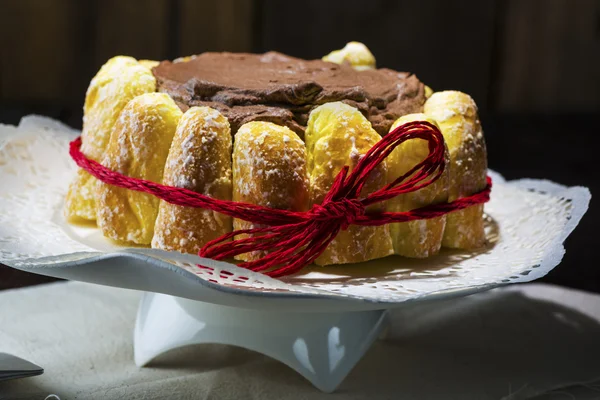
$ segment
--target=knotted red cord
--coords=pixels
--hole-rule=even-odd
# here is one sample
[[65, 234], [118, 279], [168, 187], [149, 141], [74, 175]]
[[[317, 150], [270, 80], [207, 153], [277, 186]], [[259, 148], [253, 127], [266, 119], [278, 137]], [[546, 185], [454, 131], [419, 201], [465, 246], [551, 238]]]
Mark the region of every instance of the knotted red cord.
[[[441, 175], [445, 168], [443, 136], [437, 127], [425, 121], [416, 121], [401, 125], [385, 136], [369, 150], [350, 173], [348, 165], [342, 168], [322, 203], [302, 212], [276, 209], [252, 204], [212, 198], [186, 189], [167, 186], [146, 180], [128, 177], [111, 170], [88, 158], [81, 151], [81, 137], [70, 142], [70, 155], [78, 166], [105, 183], [132, 190], [148, 193], [175, 205], [209, 209], [235, 218], [262, 225], [266, 227], [234, 231], [207, 243], [199, 252], [200, 256], [219, 260], [254, 251], [269, 251], [259, 260], [241, 263], [240, 267], [263, 273], [272, 277], [278, 277], [295, 273], [316, 259], [341, 230], [345, 230], [350, 225], [373, 226], [433, 218], [474, 205], [488, 202], [491, 189], [491, 178], [487, 178], [487, 187], [476, 194], [447, 203], [431, 205], [405, 212], [365, 212], [366, 207], [392, 198], [396, 196], [418, 190], [435, 182]], [[400, 144], [410, 139], [422, 139], [428, 142], [429, 154], [425, 159], [391, 183], [361, 198], [360, 194], [371, 172]], [[246, 238], [229, 241], [239, 234], [251, 234]]]

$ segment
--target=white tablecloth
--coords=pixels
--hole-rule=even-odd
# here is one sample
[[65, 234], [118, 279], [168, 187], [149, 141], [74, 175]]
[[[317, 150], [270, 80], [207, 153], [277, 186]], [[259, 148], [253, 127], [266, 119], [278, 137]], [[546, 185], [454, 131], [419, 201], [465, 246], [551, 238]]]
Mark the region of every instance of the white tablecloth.
[[165, 355], [146, 368], [138, 368], [133, 364], [132, 335], [139, 293], [127, 290], [71, 282], [0, 292], [0, 350], [25, 358], [45, 368], [45, 375], [0, 383], [0, 399], [43, 399], [51, 393], [62, 399], [274, 399], [478, 399], [529, 399], [544, 400], [600, 398], [600, 296], [547, 285], [534, 284], [514, 286], [456, 300], [419, 306], [403, 312], [392, 312], [392, 324], [386, 340], [377, 342], [334, 394], [322, 394], [291, 369], [265, 356], [242, 349], [219, 345], [202, 345], [178, 350]]

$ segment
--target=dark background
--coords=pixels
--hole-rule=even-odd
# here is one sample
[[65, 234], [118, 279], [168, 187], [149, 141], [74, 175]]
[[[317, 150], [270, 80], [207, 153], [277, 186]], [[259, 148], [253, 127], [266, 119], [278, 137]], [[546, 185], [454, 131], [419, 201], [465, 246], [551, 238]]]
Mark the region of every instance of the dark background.
[[[362, 41], [373, 51], [379, 66], [414, 72], [434, 90], [457, 89], [471, 94], [478, 103], [488, 145], [490, 166], [510, 179], [524, 177], [549, 179], [567, 185], [585, 185], [598, 194], [596, 137], [600, 131], [600, 0], [397, 0], [313, 0], [307, 1], [249, 0], [0, 0], [0, 122], [17, 124], [21, 116], [33, 113], [48, 115], [80, 129], [85, 91], [92, 76], [107, 59], [118, 54], [158, 60], [209, 51], [263, 51], [276, 50], [304, 58], [318, 58], [352, 40]], [[566, 243], [567, 253], [562, 264], [544, 279], [549, 282], [600, 292], [600, 270], [596, 229], [600, 221], [596, 198], [592, 200], [591, 209]], [[0, 289], [36, 283], [43, 279], [0, 266]]]

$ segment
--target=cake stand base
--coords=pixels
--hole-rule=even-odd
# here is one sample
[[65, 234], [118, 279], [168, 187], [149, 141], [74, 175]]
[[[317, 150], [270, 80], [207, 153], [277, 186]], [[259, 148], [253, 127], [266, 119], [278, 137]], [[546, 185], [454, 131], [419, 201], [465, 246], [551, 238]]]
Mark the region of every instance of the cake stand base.
[[334, 391], [379, 335], [386, 324], [386, 310], [333, 313], [273, 312], [223, 306], [159, 294], [145, 292], [139, 307], [135, 329], [134, 344], [135, 363], [141, 368], [158, 356], [172, 349], [194, 344], [215, 343], [238, 346], [264, 354], [287, 365], [305, 377], [316, 387], [325, 392]]

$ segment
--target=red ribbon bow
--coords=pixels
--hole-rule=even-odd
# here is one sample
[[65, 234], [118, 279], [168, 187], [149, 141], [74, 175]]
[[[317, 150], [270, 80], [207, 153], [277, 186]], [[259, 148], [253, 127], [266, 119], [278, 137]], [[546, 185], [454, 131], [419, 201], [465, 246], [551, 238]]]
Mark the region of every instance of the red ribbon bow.
[[[111, 170], [88, 158], [81, 151], [81, 136], [70, 143], [70, 155], [78, 166], [105, 183], [151, 194], [163, 200], [176, 205], [208, 209], [240, 219], [265, 226], [265, 227], [235, 231], [222, 236], [206, 244], [199, 252], [200, 256], [219, 260], [254, 251], [269, 251], [256, 261], [243, 262], [238, 266], [274, 277], [279, 277], [297, 272], [317, 258], [340, 231], [351, 225], [371, 226], [433, 218], [474, 205], [488, 202], [492, 183], [488, 176], [486, 189], [473, 195], [447, 203], [431, 205], [405, 212], [366, 212], [366, 207], [430, 185], [440, 177], [445, 167], [444, 153], [445, 149], [443, 136], [437, 127], [424, 120], [402, 124], [385, 136], [366, 153], [350, 173], [348, 166], [343, 167], [336, 177], [332, 186], [321, 204], [315, 204], [310, 210], [301, 212], [268, 208], [252, 204], [215, 199], [186, 189], [167, 186], [146, 180], [128, 177]], [[409, 171], [392, 182], [362, 198], [360, 194], [372, 170], [379, 165], [399, 144], [412, 139], [427, 140], [429, 147], [429, 155]], [[229, 241], [235, 236], [249, 233], [248, 237]]]

